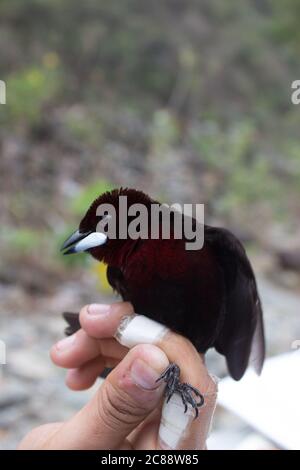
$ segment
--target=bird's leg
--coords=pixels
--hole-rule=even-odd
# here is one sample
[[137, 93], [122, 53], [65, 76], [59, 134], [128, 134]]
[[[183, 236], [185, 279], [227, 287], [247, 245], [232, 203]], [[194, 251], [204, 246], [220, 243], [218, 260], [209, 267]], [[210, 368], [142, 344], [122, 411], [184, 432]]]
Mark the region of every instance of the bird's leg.
[[[180, 375], [180, 369], [178, 365], [171, 363], [165, 371], [161, 375], [157, 380], [158, 382], [163, 380], [166, 384], [165, 394], [168, 402], [174, 393], [180, 394], [185, 409], [184, 412], [185, 414], [188, 408], [189, 403], [195, 411], [195, 418], [199, 417], [198, 416], [198, 408], [202, 406], [204, 402], [204, 398], [202, 394], [194, 387], [187, 383], [181, 383], [179, 379]], [[201, 399], [197, 402], [193, 395]]]
[[167, 398], [167, 402], [169, 401], [172, 396], [175, 392], [176, 384], [179, 383], [180, 369], [176, 364], [170, 364], [160, 377], [157, 380], [157, 382], [162, 380], [167, 383], [166, 384], [165, 394]]

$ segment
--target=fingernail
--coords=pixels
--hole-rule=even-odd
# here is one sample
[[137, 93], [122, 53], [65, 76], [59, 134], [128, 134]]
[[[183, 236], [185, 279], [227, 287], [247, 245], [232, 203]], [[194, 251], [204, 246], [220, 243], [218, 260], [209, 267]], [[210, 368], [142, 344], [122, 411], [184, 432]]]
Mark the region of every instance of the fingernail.
[[131, 378], [134, 383], [140, 387], [147, 390], [152, 390], [158, 387], [158, 383], [156, 381], [160, 375], [157, 370], [156, 370], [144, 361], [141, 359], [137, 359], [132, 363], [131, 370]]
[[61, 340], [57, 343], [56, 344], [56, 349], [60, 351], [69, 349], [73, 344], [74, 343], [76, 338], [76, 334], [71, 335]]
[[88, 314], [93, 315], [101, 315], [109, 313], [110, 309], [110, 305], [104, 304], [90, 304], [87, 309]]

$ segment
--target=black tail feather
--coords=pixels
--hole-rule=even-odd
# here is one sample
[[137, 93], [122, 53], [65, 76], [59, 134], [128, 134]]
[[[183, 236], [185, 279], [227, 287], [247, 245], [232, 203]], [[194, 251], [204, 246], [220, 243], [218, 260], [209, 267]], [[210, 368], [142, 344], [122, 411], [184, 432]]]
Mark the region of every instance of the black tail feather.
[[64, 312], [62, 315], [68, 324], [64, 331], [65, 335], [69, 336], [73, 334], [81, 328], [81, 326], [79, 320], [79, 314], [77, 313], [68, 312]]

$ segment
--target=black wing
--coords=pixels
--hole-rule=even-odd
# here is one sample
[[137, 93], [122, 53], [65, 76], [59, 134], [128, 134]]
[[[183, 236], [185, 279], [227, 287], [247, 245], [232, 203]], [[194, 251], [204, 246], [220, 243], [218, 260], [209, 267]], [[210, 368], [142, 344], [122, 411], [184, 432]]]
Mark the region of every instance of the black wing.
[[128, 290], [127, 292], [126, 284], [122, 271], [117, 267], [112, 266], [108, 265], [107, 268], [107, 279], [109, 283], [114, 290], [121, 295], [123, 300], [126, 301], [130, 300], [129, 297]]
[[214, 249], [224, 275], [225, 293], [225, 315], [224, 322], [215, 344], [217, 351], [226, 356], [227, 365], [231, 376], [238, 381], [243, 375], [248, 365], [250, 359], [257, 372], [260, 373], [262, 369], [265, 355], [265, 345], [262, 309], [255, 278], [250, 262], [240, 241], [228, 230], [205, 226], [205, 239]]

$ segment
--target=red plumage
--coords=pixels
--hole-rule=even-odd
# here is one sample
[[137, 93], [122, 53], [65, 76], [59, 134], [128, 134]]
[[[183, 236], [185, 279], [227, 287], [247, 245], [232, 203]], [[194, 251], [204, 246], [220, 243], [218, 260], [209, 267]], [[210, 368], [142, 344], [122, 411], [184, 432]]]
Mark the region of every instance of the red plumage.
[[[259, 373], [263, 364], [265, 347], [264, 342], [262, 311], [253, 271], [244, 249], [238, 239], [227, 230], [204, 225], [204, 245], [202, 249], [194, 251], [185, 250], [185, 239], [141, 239], [134, 240], [108, 239], [105, 244], [87, 250], [95, 258], [108, 264], [107, 276], [112, 287], [125, 299], [132, 303], [136, 311], [164, 324], [190, 339], [199, 352], [206, 352], [208, 348], [215, 347], [220, 353], [225, 355], [230, 373], [237, 380], [241, 378], [248, 364], [251, 351], [254, 352], [256, 369]], [[79, 236], [96, 231], [99, 218], [96, 213], [99, 205], [106, 203], [112, 204], [118, 214], [120, 196], [127, 196], [128, 207], [139, 202], [151, 210], [151, 204], [159, 204], [140, 191], [122, 188], [103, 194], [94, 201], [81, 222], [79, 228]], [[64, 247], [71, 246], [67, 243]]]

